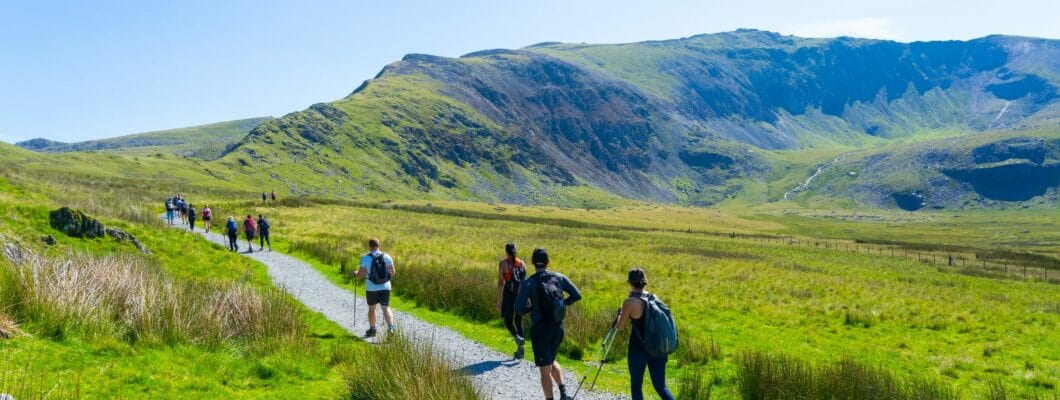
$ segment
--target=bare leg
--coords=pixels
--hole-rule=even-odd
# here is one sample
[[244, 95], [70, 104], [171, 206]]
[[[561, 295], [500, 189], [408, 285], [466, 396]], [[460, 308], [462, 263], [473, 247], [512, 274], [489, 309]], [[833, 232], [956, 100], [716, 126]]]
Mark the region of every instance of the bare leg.
[[539, 368], [540, 372], [540, 377], [542, 389], [544, 394], [545, 398], [553, 398], [553, 392], [552, 371], [554, 364], [552, 365]]
[[376, 322], [375, 307], [374, 305], [368, 307], [368, 320], [370, 327], [370, 328], [374, 328]]
[[561, 367], [558, 362], [554, 362], [551, 367], [551, 378], [555, 381], [557, 385], [565, 385], [563, 375], [563, 371]]
[[384, 314], [385, 322], [387, 323], [388, 329], [392, 327], [393, 327], [393, 314], [391, 310], [388, 306], [382, 305], [379, 306], [382, 308]]

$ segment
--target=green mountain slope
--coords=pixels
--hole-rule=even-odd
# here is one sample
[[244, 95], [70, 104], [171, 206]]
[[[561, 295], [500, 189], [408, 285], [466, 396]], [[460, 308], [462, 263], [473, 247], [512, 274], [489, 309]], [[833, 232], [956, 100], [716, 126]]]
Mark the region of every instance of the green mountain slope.
[[[1060, 41], [998, 36], [967, 41], [903, 43], [849, 38], [807, 39], [749, 30], [672, 40], [613, 45], [540, 44], [520, 50], [488, 50], [453, 58], [414, 54], [389, 65], [343, 100], [319, 104], [261, 125], [218, 161], [228, 169], [265, 179], [278, 179], [294, 191], [340, 196], [478, 199], [523, 203], [578, 204], [580, 200], [613, 201], [614, 197], [711, 205], [753, 186], [769, 185], [777, 174], [770, 150], [873, 148], [1000, 129], [1053, 128], [1059, 120]], [[864, 200], [873, 205], [894, 203]]]
[[149, 132], [104, 139], [72, 143], [57, 142], [44, 139], [34, 139], [18, 143], [18, 146], [34, 151], [51, 153], [79, 151], [101, 151], [118, 154], [137, 155], [172, 154], [206, 160], [216, 159], [230, 146], [238, 142], [251, 130], [270, 118], [250, 118], [191, 127]]

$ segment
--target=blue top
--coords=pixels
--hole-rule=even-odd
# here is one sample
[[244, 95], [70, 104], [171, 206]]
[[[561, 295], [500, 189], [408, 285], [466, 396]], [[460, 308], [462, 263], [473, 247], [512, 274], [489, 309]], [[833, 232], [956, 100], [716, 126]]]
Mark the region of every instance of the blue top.
[[234, 220], [229, 220], [226, 225], [226, 229], [230, 232], [234, 231], [238, 231], [238, 226]]
[[564, 299], [564, 305], [569, 306], [581, 300], [582, 296], [577, 287], [564, 275], [546, 270], [538, 272], [525, 280], [521, 286], [514, 303], [515, 310], [520, 316], [525, 314], [527, 309], [529, 308], [532, 323], [537, 323], [541, 321], [541, 312], [538, 308], [528, 304], [535, 295], [533, 294], [541, 284], [542, 276], [544, 272], [548, 272], [558, 277], [560, 288], [569, 296]]

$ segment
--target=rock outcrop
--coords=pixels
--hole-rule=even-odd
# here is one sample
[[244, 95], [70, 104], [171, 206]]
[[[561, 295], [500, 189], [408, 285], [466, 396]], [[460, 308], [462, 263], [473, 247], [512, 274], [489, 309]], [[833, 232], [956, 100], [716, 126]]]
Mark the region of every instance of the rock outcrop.
[[64, 207], [50, 212], [50, 225], [54, 228], [70, 236], [74, 237], [95, 238], [104, 236], [105, 232], [104, 225], [97, 220], [86, 215], [82, 212], [78, 210], [74, 210], [67, 207]]

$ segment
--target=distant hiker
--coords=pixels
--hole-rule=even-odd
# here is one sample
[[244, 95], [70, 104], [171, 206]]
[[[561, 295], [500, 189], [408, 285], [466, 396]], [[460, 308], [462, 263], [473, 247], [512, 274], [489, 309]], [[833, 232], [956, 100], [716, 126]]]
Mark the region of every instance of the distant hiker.
[[209, 232], [211, 227], [212, 211], [206, 204], [201, 212], [202, 212], [202, 218], [205, 232]]
[[182, 198], [181, 198], [179, 203], [180, 207], [180, 212], [181, 218], [185, 224], [188, 222], [188, 204], [186, 200]]
[[529, 300], [531, 317], [530, 338], [534, 353], [535, 365], [539, 368], [541, 384], [545, 397], [549, 400], [553, 399], [553, 380], [558, 385], [561, 400], [570, 399], [565, 386], [562, 368], [555, 359], [565, 334], [563, 321], [566, 307], [575, 303], [581, 299], [581, 294], [575, 286], [567, 277], [549, 270], [549, 255], [545, 249], [537, 248], [531, 256], [536, 272], [522, 283], [514, 304], [518, 319], [526, 312]]
[[265, 202], [267, 201], [267, 196], [266, 192], [263, 191], [261, 195], [262, 201]]
[[251, 253], [253, 252], [253, 240], [255, 236], [256, 230], [256, 225], [254, 220], [252, 216], [248, 214], [245, 219], [243, 223], [244, 230], [245, 236], [248, 242], [249, 247], [248, 252]]
[[237, 242], [238, 238], [238, 225], [233, 217], [229, 216], [225, 227], [227, 235], [228, 240], [228, 244], [229, 250], [234, 251], [238, 251], [238, 246]]
[[271, 193], [271, 199], [274, 203], [276, 200], [276, 192], [274, 189]]
[[175, 216], [175, 208], [173, 204], [172, 199], [167, 199], [165, 205], [166, 213], [166, 217], [169, 225], [173, 225]]
[[188, 220], [189, 228], [193, 233], [194, 231], [195, 224], [196, 218], [196, 209], [192, 206], [194, 205], [189, 204], [188, 207]]
[[[622, 304], [618, 325], [619, 330], [625, 329], [627, 323], [632, 322], [632, 333], [629, 340], [627, 360], [631, 381], [631, 394], [633, 400], [644, 400], [642, 388], [645, 369], [648, 369], [654, 389], [662, 400], [675, 400], [674, 396], [667, 387], [665, 375], [668, 353], [676, 349], [677, 337], [669, 311], [654, 295], [644, 290], [647, 284], [646, 272], [638, 267], [629, 271], [627, 281], [631, 289], [629, 295]], [[667, 321], [652, 321], [659, 318], [669, 318], [667, 329]]]
[[394, 331], [393, 314], [389, 307], [392, 286], [391, 280], [395, 273], [395, 268], [391, 256], [380, 251], [380, 239], [373, 238], [368, 241], [370, 252], [361, 258], [360, 265], [356, 275], [358, 279], [366, 279], [366, 300], [368, 307], [368, 316], [369, 328], [365, 334], [365, 338], [371, 338], [377, 334], [376, 323], [375, 305], [380, 304], [389, 331]]
[[269, 236], [271, 225], [268, 219], [263, 216], [260, 213], [257, 222], [259, 241], [259, 247], [263, 252], [267, 242], [269, 249], [271, 253], [271, 242]]
[[522, 318], [516, 318], [515, 307], [515, 300], [522, 282], [526, 279], [526, 268], [524, 262], [517, 257], [517, 249], [514, 243], [509, 242], [505, 246], [506, 258], [500, 261], [498, 267], [498, 281], [497, 285], [498, 295], [496, 308], [500, 311], [505, 325], [517, 344], [517, 349], [512, 357], [522, 359], [525, 355], [524, 345], [525, 341]]

